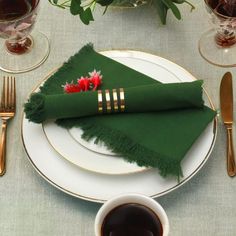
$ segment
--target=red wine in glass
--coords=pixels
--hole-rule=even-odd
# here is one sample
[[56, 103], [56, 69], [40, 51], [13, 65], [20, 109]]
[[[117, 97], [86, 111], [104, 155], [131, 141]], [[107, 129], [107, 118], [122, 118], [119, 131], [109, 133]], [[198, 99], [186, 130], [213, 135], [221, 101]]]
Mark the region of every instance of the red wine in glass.
[[236, 0], [208, 0], [208, 5], [215, 11], [220, 14], [224, 16], [231, 17], [236, 17]]
[[0, 0], [0, 21], [3, 21], [14, 20], [23, 16], [30, 12], [32, 8], [30, 1], [22, 0], [14, 0], [12, 1]]

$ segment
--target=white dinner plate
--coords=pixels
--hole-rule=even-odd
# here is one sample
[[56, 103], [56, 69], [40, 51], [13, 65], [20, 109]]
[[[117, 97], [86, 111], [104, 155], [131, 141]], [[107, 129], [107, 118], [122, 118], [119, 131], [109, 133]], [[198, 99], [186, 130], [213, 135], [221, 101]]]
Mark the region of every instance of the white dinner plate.
[[[29, 122], [23, 114], [22, 125], [22, 137], [25, 149], [31, 162], [40, 175], [44, 177], [47, 181], [63, 191], [74, 196], [91, 201], [98, 202], [103, 202], [118, 194], [132, 192], [143, 194], [152, 197], [157, 197], [165, 194], [177, 188], [186, 182], [198, 172], [207, 160], [213, 148], [215, 142], [217, 130], [216, 119], [210, 123], [188, 152], [182, 162], [182, 167], [184, 176], [179, 182], [173, 178], [164, 178], [159, 175], [157, 169], [151, 169], [137, 172], [137, 169], [130, 172], [136, 172], [131, 174], [108, 175], [106, 171], [103, 173], [98, 173], [99, 171], [94, 170], [94, 166], [89, 172], [89, 168], [79, 167], [75, 162], [74, 164], [61, 156], [52, 146], [48, 140], [43, 129], [42, 125]], [[103, 55], [110, 57], [136, 70], [146, 74], [155, 79], [164, 83], [179, 82], [188, 82], [196, 80], [191, 74], [181, 67], [163, 58], [143, 52], [126, 50], [122, 51], [113, 50], [102, 52]], [[122, 158], [96, 153], [89, 148], [79, 144], [79, 140], [66, 131], [66, 135], [70, 136], [72, 140], [76, 143], [76, 148], [97, 155], [101, 155], [100, 159], [98, 159], [96, 163], [100, 162], [102, 158], [122, 159]], [[206, 95], [206, 103], [212, 106], [210, 99]], [[79, 152], [78, 156], [83, 156]]]

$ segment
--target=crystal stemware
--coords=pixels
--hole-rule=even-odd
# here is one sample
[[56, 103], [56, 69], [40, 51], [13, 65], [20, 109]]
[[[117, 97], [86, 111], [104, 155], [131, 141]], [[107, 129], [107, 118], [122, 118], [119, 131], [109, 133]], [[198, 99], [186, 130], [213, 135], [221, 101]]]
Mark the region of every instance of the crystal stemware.
[[202, 57], [212, 64], [223, 67], [230, 67], [236, 65], [236, 0], [204, 0], [207, 11], [209, 14], [213, 27], [202, 35], [199, 41], [199, 51]]
[[0, 0], [0, 38], [2, 42], [0, 54], [0, 69], [7, 72], [16, 73], [20, 73], [32, 70], [42, 64], [47, 58], [49, 54], [49, 41], [47, 37], [43, 34], [37, 31], [33, 30], [39, 10], [40, 0]]

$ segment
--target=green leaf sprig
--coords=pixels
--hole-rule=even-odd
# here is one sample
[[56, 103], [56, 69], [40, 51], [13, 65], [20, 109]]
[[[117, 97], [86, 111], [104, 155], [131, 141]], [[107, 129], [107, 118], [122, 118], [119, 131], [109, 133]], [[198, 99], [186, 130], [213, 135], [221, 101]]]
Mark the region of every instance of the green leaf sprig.
[[[72, 15], [79, 15], [82, 22], [87, 25], [92, 21], [94, 20], [92, 12], [95, 8], [95, 5], [98, 4], [104, 7], [105, 7], [104, 14], [103, 12], [104, 15], [109, 5], [113, 4], [113, 6], [116, 2], [116, 1], [120, 2], [120, 0], [67, 0], [47, 0], [53, 5], [64, 9], [69, 8]], [[181, 13], [177, 5], [180, 4], [186, 3], [187, 4], [191, 7], [191, 11], [195, 9], [194, 5], [188, 1], [186, 0], [151, 0], [151, 5], [153, 5], [156, 9], [162, 24], [166, 24], [167, 13], [169, 9], [177, 19], [180, 20], [181, 18]], [[125, 3], [129, 3], [129, 0], [121, 0]]]

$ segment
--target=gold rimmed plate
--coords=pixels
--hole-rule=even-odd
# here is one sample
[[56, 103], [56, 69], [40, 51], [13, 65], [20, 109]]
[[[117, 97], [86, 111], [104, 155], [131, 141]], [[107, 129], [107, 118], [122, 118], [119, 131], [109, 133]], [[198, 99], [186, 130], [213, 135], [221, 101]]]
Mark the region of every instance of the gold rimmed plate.
[[[31, 162], [38, 172], [49, 182], [61, 190], [77, 197], [96, 202], [103, 202], [118, 194], [129, 192], [137, 192], [152, 197], [157, 197], [166, 194], [182, 185], [192, 178], [201, 168], [207, 160], [213, 148], [216, 137], [216, 119], [210, 123], [188, 152], [182, 162], [182, 167], [184, 176], [178, 183], [177, 179], [169, 178], [164, 178], [159, 175], [157, 170], [153, 169], [129, 174], [111, 175], [105, 174], [93, 169], [89, 171], [81, 166], [73, 164], [65, 158], [62, 157], [49, 142], [43, 130], [42, 125], [38, 125], [27, 121], [23, 115], [22, 126], [22, 136], [25, 148]], [[195, 78], [191, 74], [181, 67], [167, 60], [157, 56], [137, 51], [121, 50], [114, 50], [101, 53], [106, 56], [110, 57], [130, 67], [148, 75], [153, 78], [164, 83], [193, 81]], [[205, 95], [205, 100], [207, 105], [211, 106], [211, 100]], [[81, 146], [91, 152], [96, 153], [88, 148]], [[80, 141], [75, 139], [78, 146]], [[80, 157], [80, 153], [78, 153], [78, 158]]]

